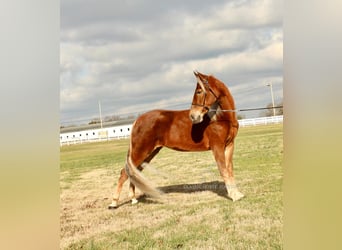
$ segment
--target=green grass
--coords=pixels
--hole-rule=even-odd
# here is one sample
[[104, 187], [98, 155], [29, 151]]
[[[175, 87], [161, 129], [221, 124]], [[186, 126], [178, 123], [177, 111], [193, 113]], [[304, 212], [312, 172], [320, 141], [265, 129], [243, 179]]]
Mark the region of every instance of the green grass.
[[106, 168], [107, 169], [114, 164], [118, 163], [123, 165], [125, 161], [125, 156], [127, 153], [128, 145], [128, 141], [126, 138], [125, 140], [121, 140], [101, 142], [90, 143], [80, 144], [65, 146], [61, 147], [60, 154], [60, 171], [66, 175], [63, 181], [71, 182], [77, 180], [81, 174], [88, 172], [95, 169], [102, 168]]
[[[137, 205], [124, 204], [115, 210], [107, 210], [106, 207], [110, 201], [112, 189], [124, 164], [129, 142], [125, 140], [65, 146], [61, 147], [61, 205], [62, 209], [61, 220], [61, 247], [67, 249], [236, 249], [282, 249], [282, 226], [283, 222], [282, 185], [283, 130], [281, 124], [264, 126], [241, 128], [237, 137], [234, 158], [234, 173], [239, 189], [246, 195], [241, 201], [233, 202], [226, 198], [226, 192], [211, 152], [178, 152], [164, 148], [151, 163], [158, 172], [144, 170], [146, 177], [167, 190], [162, 201], [146, 197], [142, 197]], [[128, 192], [126, 183], [120, 200], [126, 201]]]

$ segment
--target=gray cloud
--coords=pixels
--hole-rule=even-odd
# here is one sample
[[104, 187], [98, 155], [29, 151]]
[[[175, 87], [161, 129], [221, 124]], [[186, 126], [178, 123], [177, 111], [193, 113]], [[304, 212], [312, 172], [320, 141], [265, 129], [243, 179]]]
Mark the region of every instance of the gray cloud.
[[133, 112], [137, 110], [172, 107], [179, 102], [181, 108], [189, 108], [195, 81], [191, 72], [195, 69], [210, 74], [214, 74], [229, 85], [235, 98], [237, 106], [264, 106], [270, 101], [268, 89], [264, 86], [267, 81], [275, 81], [274, 87], [278, 95], [278, 99], [282, 99], [282, 8], [280, 0], [240, 1], [119, 1], [61, 0], [61, 84], [61, 123], [73, 120], [85, 120], [98, 114], [98, 100], [102, 101], [105, 115]]

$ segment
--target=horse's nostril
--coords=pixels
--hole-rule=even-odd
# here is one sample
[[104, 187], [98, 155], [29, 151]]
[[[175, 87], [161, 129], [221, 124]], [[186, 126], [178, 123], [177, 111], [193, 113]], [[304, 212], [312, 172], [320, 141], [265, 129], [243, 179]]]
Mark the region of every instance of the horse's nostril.
[[191, 113], [190, 118], [192, 121], [196, 121], [198, 118], [196, 115], [192, 114]]

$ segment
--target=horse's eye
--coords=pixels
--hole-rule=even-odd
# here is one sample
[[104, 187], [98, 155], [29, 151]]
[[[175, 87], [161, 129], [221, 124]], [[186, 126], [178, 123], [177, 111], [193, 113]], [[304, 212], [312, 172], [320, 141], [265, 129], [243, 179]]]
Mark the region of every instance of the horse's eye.
[[201, 88], [200, 90], [199, 88], [196, 92], [196, 94], [201, 94], [202, 92]]

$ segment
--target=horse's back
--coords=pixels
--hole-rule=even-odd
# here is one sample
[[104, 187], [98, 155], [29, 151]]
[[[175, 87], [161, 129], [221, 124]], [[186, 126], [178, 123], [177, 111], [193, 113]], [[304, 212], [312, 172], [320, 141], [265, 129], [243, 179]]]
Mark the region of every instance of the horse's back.
[[133, 127], [131, 137], [136, 147], [141, 147], [141, 145], [149, 145], [149, 147], [154, 147], [165, 146], [176, 150], [187, 151], [196, 151], [209, 150], [209, 141], [205, 133], [206, 128], [208, 127], [209, 123], [205, 123], [194, 126], [193, 125], [189, 117], [189, 110], [171, 111], [173, 110], [152, 110], [141, 115], [136, 121]]
[[188, 119], [189, 110], [182, 110], [178, 111], [168, 110], [152, 110], [140, 115], [136, 120], [133, 129], [144, 130], [156, 129], [161, 128], [165, 130], [168, 127], [175, 121], [178, 120], [184, 120], [184, 118], [187, 118], [186, 122], [190, 124], [191, 123], [189, 119]]
[[151, 139], [160, 139], [166, 135], [177, 122], [184, 120], [186, 120], [185, 122], [189, 124], [191, 123], [188, 117], [189, 110], [174, 111], [170, 110], [151, 110], [139, 116], [136, 120], [133, 125], [132, 132], [132, 137], [148, 137]]
[[179, 137], [180, 133], [181, 134], [190, 134], [192, 124], [189, 118], [189, 110], [179, 110], [175, 111], [171, 110], [152, 110], [139, 116], [136, 120], [133, 126], [131, 136], [132, 140], [138, 143], [147, 140], [151, 143], [157, 144], [161, 146], [168, 146], [168, 142], [177, 137], [180, 144], [183, 138]]

